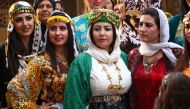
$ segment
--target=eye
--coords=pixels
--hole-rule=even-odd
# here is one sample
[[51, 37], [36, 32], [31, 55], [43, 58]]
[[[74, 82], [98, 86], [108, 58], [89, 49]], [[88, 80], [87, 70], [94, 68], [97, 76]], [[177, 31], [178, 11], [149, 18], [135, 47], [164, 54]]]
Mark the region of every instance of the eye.
[[33, 18], [33, 16], [31, 15], [27, 16], [24, 18], [28, 21], [32, 20]]
[[65, 26], [60, 26], [60, 30], [63, 31], [67, 29], [67, 27]]
[[185, 24], [185, 29], [189, 29], [190, 28], [190, 24]]
[[49, 27], [49, 30], [54, 31], [58, 30], [57, 29], [57, 27], [56, 26], [53, 26]]
[[152, 24], [148, 23], [144, 24], [147, 25], [145, 26], [149, 28], [153, 26]]
[[102, 29], [99, 27], [94, 27], [94, 29], [92, 30], [96, 31], [100, 31]]
[[47, 7], [48, 8], [52, 8], [52, 5], [48, 4]]
[[139, 24], [139, 27], [142, 27], [143, 23], [141, 21]]
[[16, 19], [15, 17], [15, 22], [19, 23], [23, 21], [23, 18], [19, 17], [17, 17]]
[[110, 27], [105, 27], [106, 32], [107, 31], [111, 31], [113, 29]]

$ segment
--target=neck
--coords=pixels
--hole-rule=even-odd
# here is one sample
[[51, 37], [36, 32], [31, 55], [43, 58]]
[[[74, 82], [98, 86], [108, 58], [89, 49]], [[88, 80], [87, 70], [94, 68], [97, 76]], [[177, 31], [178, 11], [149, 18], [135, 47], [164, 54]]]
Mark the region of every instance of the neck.
[[143, 56], [143, 60], [144, 62], [153, 63], [157, 61], [163, 57], [163, 52], [161, 50], [159, 51], [153, 55], [151, 56]]
[[64, 48], [63, 50], [63, 47], [56, 47], [55, 51], [56, 49], [56, 55], [61, 58], [64, 59], [68, 60], [67, 59], [66, 56], [67, 58], [67, 52]]
[[28, 50], [29, 49], [30, 37], [31, 36], [26, 37], [24, 36], [19, 37], [21, 38], [22, 42], [23, 43], [25, 48]]

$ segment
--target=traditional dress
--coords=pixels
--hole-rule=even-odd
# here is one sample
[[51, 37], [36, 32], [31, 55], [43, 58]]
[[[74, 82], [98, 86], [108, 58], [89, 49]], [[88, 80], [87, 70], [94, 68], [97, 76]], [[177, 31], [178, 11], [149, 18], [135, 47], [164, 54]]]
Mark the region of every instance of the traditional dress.
[[[146, 8], [149, 9], [156, 9], [159, 15], [160, 23], [159, 32], [160, 30], [160, 36], [157, 36], [160, 38], [160, 42], [156, 43], [150, 43], [142, 42], [141, 40], [141, 44], [139, 48], [138, 47], [132, 50], [131, 51], [128, 56], [129, 63], [130, 67], [130, 70], [132, 74], [133, 80], [133, 85], [131, 95], [132, 108], [135, 109], [153, 109], [155, 100], [159, 93], [159, 89], [161, 85], [162, 81], [162, 79], [167, 73], [167, 72], [172, 70], [176, 64], [176, 59], [177, 57], [178, 59], [182, 52], [182, 48], [181, 46], [174, 43], [172, 43], [168, 42], [169, 38], [169, 29], [168, 20], [166, 16], [162, 10], [154, 8]], [[163, 55], [159, 60], [155, 60], [155, 62], [151, 63], [147, 63], [143, 60], [143, 56], [152, 56], [159, 51], [163, 51]], [[146, 13], [146, 15], [150, 15], [148, 14]]]
[[[73, 62], [70, 67], [68, 75], [64, 98], [64, 109], [86, 109], [87, 107], [90, 109], [128, 109], [129, 105], [127, 93], [131, 85], [131, 74], [127, 66], [126, 54], [120, 50], [120, 38], [118, 34], [116, 35], [116, 39], [114, 45], [113, 50], [110, 54], [105, 50], [98, 47], [93, 43], [90, 37], [90, 32], [88, 35], [89, 49], [83, 53], [78, 56]], [[110, 22], [114, 24], [118, 27], [119, 23], [119, 16], [111, 10], [101, 9], [99, 10], [94, 10], [90, 18], [89, 23], [90, 25], [100, 21], [98, 20], [104, 20], [100, 22]], [[117, 33], [117, 28], [115, 27]]]
[[8, 85], [7, 100], [13, 108], [22, 108], [31, 109], [38, 108], [37, 101], [39, 97], [42, 102], [52, 102], [60, 104], [63, 102], [63, 95], [66, 78], [68, 70], [68, 67], [66, 62], [60, 58], [57, 58], [57, 63], [58, 61], [57, 67], [57, 71], [53, 70], [51, 66], [51, 61], [49, 56], [46, 52], [45, 54], [36, 56], [28, 65], [11, 80]]

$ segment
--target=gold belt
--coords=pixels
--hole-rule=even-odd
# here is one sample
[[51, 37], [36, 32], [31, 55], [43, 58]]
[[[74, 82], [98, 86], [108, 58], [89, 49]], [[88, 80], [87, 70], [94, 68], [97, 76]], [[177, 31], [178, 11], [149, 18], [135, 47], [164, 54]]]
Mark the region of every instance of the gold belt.
[[114, 95], [100, 96], [94, 96], [90, 98], [90, 102], [92, 103], [93, 102], [104, 102], [111, 103], [115, 103], [124, 99], [125, 99], [126, 95], [127, 94], [123, 94], [121, 95]]

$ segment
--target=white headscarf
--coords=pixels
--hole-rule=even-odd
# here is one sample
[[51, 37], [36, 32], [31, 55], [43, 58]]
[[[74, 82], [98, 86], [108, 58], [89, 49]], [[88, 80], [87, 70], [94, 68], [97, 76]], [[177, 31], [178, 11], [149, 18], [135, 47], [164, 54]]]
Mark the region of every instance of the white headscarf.
[[179, 45], [171, 42], [168, 42], [169, 38], [169, 27], [168, 20], [165, 14], [162, 10], [155, 8], [153, 8], [157, 10], [159, 14], [160, 26], [160, 43], [153, 44], [147, 43], [140, 41], [141, 45], [139, 49], [140, 54], [146, 56], [151, 56], [153, 55], [160, 50], [164, 51], [163, 52], [168, 58], [172, 63], [174, 65], [176, 65], [176, 58], [174, 54], [173, 53], [171, 48], [179, 48], [183, 49], [184, 48]]
[[113, 50], [110, 55], [106, 50], [99, 48], [95, 45], [92, 43], [90, 36], [90, 28], [92, 28], [90, 25], [88, 32], [87, 38], [89, 43], [89, 49], [86, 51], [84, 52], [88, 53], [93, 57], [98, 60], [102, 61], [102, 62], [110, 64], [119, 60], [121, 52], [119, 45], [120, 45], [120, 38], [118, 34], [118, 30], [115, 26], [116, 34], [116, 38]]

